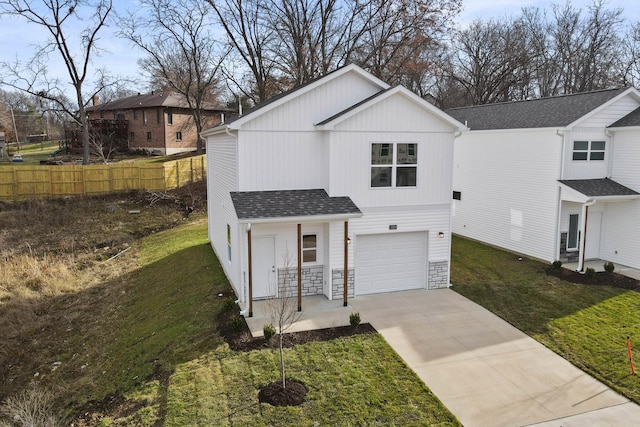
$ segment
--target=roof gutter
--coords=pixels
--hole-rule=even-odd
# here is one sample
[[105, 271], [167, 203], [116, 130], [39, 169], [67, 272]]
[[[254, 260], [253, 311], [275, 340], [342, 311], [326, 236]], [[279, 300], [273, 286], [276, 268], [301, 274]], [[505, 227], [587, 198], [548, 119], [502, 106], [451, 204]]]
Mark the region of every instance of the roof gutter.
[[[554, 245], [556, 253], [556, 258], [559, 258], [560, 254], [560, 239], [562, 200], [562, 187], [559, 187], [558, 190], [556, 212], [556, 225], [555, 240]], [[564, 164], [566, 144], [565, 135], [564, 129], [556, 129], [556, 135], [560, 136], [562, 140], [561, 149], [560, 181], [562, 180], [564, 175]]]
[[238, 223], [245, 224], [251, 223], [256, 224], [262, 224], [290, 222], [296, 222], [300, 223], [307, 222], [324, 222], [349, 219], [352, 218], [359, 218], [364, 215], [361, 213], [351, 213], [347, 214], [319, 215], [295, 216], [264, 218], [238, 218]]

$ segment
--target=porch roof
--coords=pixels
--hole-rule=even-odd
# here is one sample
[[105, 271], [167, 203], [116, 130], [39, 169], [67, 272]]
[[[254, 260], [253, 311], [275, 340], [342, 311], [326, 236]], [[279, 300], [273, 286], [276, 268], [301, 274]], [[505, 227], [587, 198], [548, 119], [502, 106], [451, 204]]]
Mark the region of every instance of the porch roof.
[[305, 220], [344, 219], [362, 216], [362, 212], [349, 197], [329, 197], [324, 189], [306, 189], [304, 190], [282, 190], [266, 191], [232, 192], [231, 196], [239, 221], [244, 223], [253, 222], [277, 222], [297, 220]]
[[561, 184], [578, 193], [585, 199], [609, 199], [613, 200], [620, 199], [634, 199], [640, 197], [640, 193], [633, 190], [608, 178], [600, 179], [561, 180], [558, 180]]

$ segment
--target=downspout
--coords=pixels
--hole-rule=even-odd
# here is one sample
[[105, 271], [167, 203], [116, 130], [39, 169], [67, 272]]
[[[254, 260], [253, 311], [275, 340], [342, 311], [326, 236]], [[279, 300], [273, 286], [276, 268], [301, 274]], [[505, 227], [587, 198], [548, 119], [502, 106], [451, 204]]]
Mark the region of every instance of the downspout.
[[252, 317], [253, 313], [252, 312], [252, 259], [251, 236], [251, 223], [247, 223], [247, 239], [248, 261], [248, 284], [249, 304], [246, 305], [245, 309], [240, 311], [240, 315], [245, 316], [248, 314], [248, 317]]
[[585, 255], [586, 247], [586, 235], [588, 215], [588, 208], [597, 202], [595, 199], [589, 199], [582, 207], [582, 213], [583, 225], [581, 229], [579, 260], [577, 271], [579, 272], [583, 272], [584, 268]]
[[615, 145], [614, 142], [614, 133], [607, 128], [605, 128], [605, 136], [609, 138], [605, 146], [605, 151], [607, 158], [607, 177], [610, 178], [612, 177], [613, 167], [613, 153]]
[[[556, 214], [556, 230], [554, 240], [555, 261], [560, 258], [560, 238], [561, 228], [562, 194], [562, 190], [559, 186], [558, 191]], [[565, 152], [566, 146], [566, 140], [564, 130], [556, 129], [556, 134], [562, 138], [561, 151], [560, 180], [564, 179]]]

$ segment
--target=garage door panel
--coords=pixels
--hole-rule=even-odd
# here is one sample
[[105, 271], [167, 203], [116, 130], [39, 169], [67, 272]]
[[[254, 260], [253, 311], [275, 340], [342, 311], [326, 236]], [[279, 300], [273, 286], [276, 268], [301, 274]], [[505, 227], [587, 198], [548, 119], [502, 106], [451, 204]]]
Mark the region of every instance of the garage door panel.
[[427, 232], [418, 232], [416, 233], [395, 233], [372, 235], [362, 235], [357, 237], [356, 258], [356, 293], [361, 294], [376, 293], [402, 290], [417, 289], [426, 287], [427, 243]]

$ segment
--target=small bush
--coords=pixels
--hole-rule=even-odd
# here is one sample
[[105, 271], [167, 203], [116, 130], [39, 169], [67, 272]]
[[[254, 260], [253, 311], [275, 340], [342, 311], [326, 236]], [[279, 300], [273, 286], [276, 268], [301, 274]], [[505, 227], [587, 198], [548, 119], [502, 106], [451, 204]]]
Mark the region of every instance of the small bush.
[[228, 312], [233, 311], [239, 308], [235, 301], [232, 297], [226, 297], [223, 303], [223, 307], [224, 311]]
[[265, 340], [268, 341], [275, 336], [276, 332], [275, 327], [271, 324], [265, 324], [263, 327], [263, 332]]
[[604, 270], [609, 273], [613, 273], [615, 268], [614, 264], [611, 262], [608, 262], [604, 263]]
[[240, 332], [244, 329], [246, 324], [244, 319], [242, 316], [236, 315], [230, 319], [230, 326], [232, 330], [236, 332]]
[[595, 272], [596, 273], [594, 268], [590, 268], [590, 267], [586, 269], [586, 273], [585, 271], [587, 277], [592, 278], [595, 276]]
[[361, 318], [359, 312], [353, 312], [355, 313], [351, 313], [349, 317], [349, 321], [351, 326], [356, 327], [360, 324], [361, 320]]
[[553, 261], [551, 265], [554, 270], [559, 270], [562, 266], [563, 263], [559, 260], [555, 260], [557, 261]]

